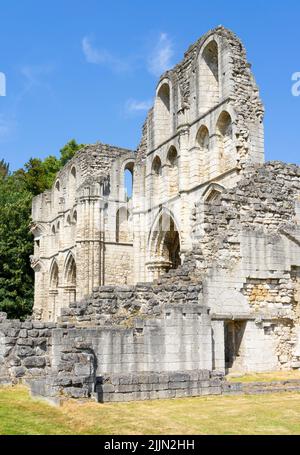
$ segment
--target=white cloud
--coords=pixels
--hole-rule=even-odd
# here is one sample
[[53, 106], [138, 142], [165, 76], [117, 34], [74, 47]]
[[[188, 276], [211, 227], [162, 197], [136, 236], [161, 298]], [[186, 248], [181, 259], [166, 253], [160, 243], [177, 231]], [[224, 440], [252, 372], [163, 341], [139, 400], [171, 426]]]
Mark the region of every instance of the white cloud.
[[134, 99], [128, 99], [126, 103], [126, 111], [132, 113], [132, 112], [147, 111], [150, 109], [153, 103], [153, 102], [151, 99], [147, 100], [141, 100], [141, 101]]
[[25, 65], [21, 68], [21, 72], [24, 77], [25, 77], [26, 81], [26, 88], [29, 89], [36, 85], [44, 86], [48, 87], [48, 84], [45, 83], [45, 76], [48, 76], [53, 70], [53, 66], [49, 64], [39, 64], [37, 65]]
[[82, 49], [87, 62], [90, 63], [100, 65], [107, 65], [113, 70], [118, 72], [127, 71], [130, 67], [129, 63], [124, 59], [120, 59], [112, 55], [111, 53], [104, 49], [98, 49], [92, 45], [92, 43], [89, 37], [85, 36], [82, 40]]
[[172, 63], [171, 59], [172, 59], [174, 53], [173, 48], [173, 44], [167, 33], [162, 32], [159, 37], [159, 39], [148, 59], [147, 65], [148, 67], [148, 71], [152, 74], [158, 77], [168, 69], [172, 67]]

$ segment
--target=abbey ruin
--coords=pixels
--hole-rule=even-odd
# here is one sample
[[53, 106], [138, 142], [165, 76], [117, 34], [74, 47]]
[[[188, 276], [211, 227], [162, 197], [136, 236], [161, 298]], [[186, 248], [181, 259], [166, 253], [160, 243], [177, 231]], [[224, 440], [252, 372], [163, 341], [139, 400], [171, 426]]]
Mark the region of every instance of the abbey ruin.
[[59, 172], [53, 188], [36, 197], [32, 209], [34, 244], [35, 298], [33, 316], [24, 322], [7, 320], [4, 313], [0, 318], [0, 380], [8, 382], [22, 380], [29, 384], [33, 392], [55, 399], [60, 396], [95, 397], [100, 401], [109, 401], [203, 395], [224, 392], [223, 375], [230, 371], [255, 372], [300, 368], [300, 170], [299, 166], [277, 162], [264, 163], [263, 105], [242, 43], [231, 31], [219, 26], [202, 37], [188, 49], [180, 63], [162, 75], [156, 88], [154, 104], [144, 123], [140, 145], [136, 151], [98, 143], [84, 147]]

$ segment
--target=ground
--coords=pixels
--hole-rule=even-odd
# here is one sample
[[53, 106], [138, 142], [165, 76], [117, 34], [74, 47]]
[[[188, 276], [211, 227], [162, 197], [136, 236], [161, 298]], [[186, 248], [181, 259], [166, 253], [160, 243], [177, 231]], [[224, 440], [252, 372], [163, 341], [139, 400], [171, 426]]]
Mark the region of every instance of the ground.
[[300, 393], [282, 393], [263, 395], [231, 396], [216, 396], [152, 401], [108, 404], [66, 402], [62, 407], [54, 407], [38, 400], [32, 400], [26, 387], [0, 387], [0, 434], [12, 435], [17, 434], [130, 434], [204, 434], [300, 434]]

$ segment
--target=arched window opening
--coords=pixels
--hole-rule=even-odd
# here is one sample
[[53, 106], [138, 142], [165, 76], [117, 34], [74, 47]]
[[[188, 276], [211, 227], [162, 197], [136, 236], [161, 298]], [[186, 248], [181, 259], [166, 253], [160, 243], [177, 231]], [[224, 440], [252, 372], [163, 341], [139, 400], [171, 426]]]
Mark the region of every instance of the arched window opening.
[[59, 277], [59, 269], [56, 261], [54, 260], [50, 271], [49, 290], [48, 312], [48, 318], [49, 320], [53, 320], [56, 316], [57, 306], [58, 295]]
[[74, 302], [76, 299], [76, 263], [74, 258], [72, 254], [70, 254], [66, 263], [65, 270], [64, 288], [65, 292], [65, 303], [68, 304]]
[[218, 148], [219, 159], [220, 171], [224, 171], [228, 166], [229, 163], [232, 162], [233, 154], [233, 138], [232, 125], [232, 121], [231, 117], [228, 112], [224, 111], [220, 115], [217, 124]]
[[70, 203], [74, 203], [75, 198], [76, 194], [76, 170], [75, 166], [73, 166], [70, 172], [69, 181], [69, 197]]
[[54, 226], [53, 224], [52, 229], [51, 231], [54, 236], [56, 232], [55, 224]]
[[73, 213], [73, 221], [75, 225], [77, 222], [77, 212], [76, 209]]
[[168, 152], [167, 158], [168, 162], [172, 167], [177, 166], [178, 158], [178, 156], [176, 148], [173, 146], [171, 146]]
[[200, 183], [198, 182], [204, 181], [209, 178], [209, 169], [211, 161], [209, 154], [209, 141], [210, 141], [208, 128], [204, 125], [202, 125], [197, 132], [196, 141], [197, 150], [195, 150], [197, 156], [194, 157], [192, 171], [195, 175], [195, 183]]
[[66, 220], [66, 222], [68, 226], [71, 225], [71, 218], [69, 213]]
[[197, 134], [196, 141], [199, 148], [204, 151], [208, 151], [209, 149], [209, 132], [206, 126], [204, 125], [202, 125], [199, 129]]
[[152, 277], [156, 278], [167, 272], [171, 269], [176, 269], [181, 264], [180, 251], [180, 238], [178, 230], [174, 221], [173, 217], [168, 214], [162, 214], [152, 232], [152, 237], [150, 240], [150, 252], [151, 258], [148, 264], [148, 268], [152, 273]]
[[156, 156], [153, 161], [152, 164], [152, 205], [156, 205], [159, 202], [162, 191], [162, 165], [159, 156]]
[[206, 112], [214, 106], [219, 103], [219, 74], [218, 51], [218, 47], [217, 42], [213, 40], [204, 49], [200, 58], [199, 75], [199, 93], [200, 97], [199, 102], [200, 108], [200, 112]]
[[157, 155], [154, 159], [152, 164], [152, 168], [153, 174], [158, 176], [161, 175], [162, 171], [162, 167], [160, 158]]
[[129, 221], [129, 212], [125, 207], [121, 207], [117, 212], [116, 215], [116, 242], [119, 243], [128, 243], [132, 242], [132, 234], [131, 227]]
[[56, 228], [57, 232], [59, 231], [60, 227], [60, 223], [58, 220]]
[[163, 83], [159, 89], [156, 97], [154, 109], [155, 137], [155, 142], [156, 146], [163, 142], [169, 138], [171, 134], [171, 126], [170, 103], [170, 88], [168, 83]]
[[178, 156], [176, 148], [173, 146], [171, 146], [168, 152], [167, 157], [168, 171], [167, 180], [168, 178], [169, 195], [170, 197], [178, 193], [179, 187], [179, 183], [178, 178], [179, 180], [178, 165]]
[[55, 184], [54, 195], [54, 210], [57, 211], [59, 210], [59, 206], [60, 192], [60, 183], [58, 179]]
[[56, 261], [54, 261], [54, 262], [51, 269], [50, 278], [50, 289], [53, 290], [57, 290], [59, 282], [59, 271], [58, 266]]
[[125, 198], [127, 201], [131, 199], [132, 198], [133, 188], [133, 177], [134, 163], [129, 163], [125, 166], [124, 173], [124, 182], [125, 194]]

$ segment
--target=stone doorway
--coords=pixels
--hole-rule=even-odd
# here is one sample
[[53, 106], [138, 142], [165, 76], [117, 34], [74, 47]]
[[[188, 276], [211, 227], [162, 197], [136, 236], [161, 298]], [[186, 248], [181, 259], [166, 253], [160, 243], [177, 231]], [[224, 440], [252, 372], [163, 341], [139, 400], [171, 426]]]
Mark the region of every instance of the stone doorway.
[[225, 351], [225, 367], [226, 373], [233, 371], [242, 371], [243, 369], [242, 342], [246, 326], [246, 321], [225, 321], [224, 328], [224, 333], [225, 341], [224, 339]]

